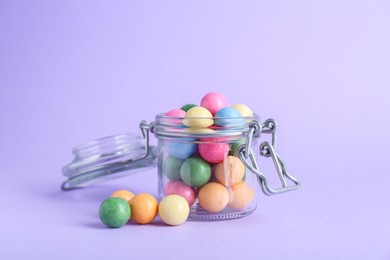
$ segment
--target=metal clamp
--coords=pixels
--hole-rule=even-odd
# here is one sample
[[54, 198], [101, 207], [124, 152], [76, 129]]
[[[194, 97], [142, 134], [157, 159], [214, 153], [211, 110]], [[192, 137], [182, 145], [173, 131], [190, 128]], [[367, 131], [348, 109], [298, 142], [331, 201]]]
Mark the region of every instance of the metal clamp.
[[[301, 186], [300, 182], [294, 177], [287, 172], [285, 164], [275, 150], [276, 144], [276, 122], [272, 119], [267, 119], [262, 126], [257, 120], [252, 121], [249, 126], [250, 128], [245, 144], [241, 145], [238, 150], [238, 155], [247, 168], [255, 174], [262, 190], [267, 196], [278, 194], [297, 189]], [[258, 136], [262, 133], [272, 133], [272, 144], [266, 141], [261, 143], [259, 147], [259, 152], [262, 157], [271, 157], [282, 185], [280, 188], [271, 188], [267, 179], [264, 174], [260, 171], [254, 154], [251, 147], [253, 136]], [[295, 184], [289, 186], [287, 183], [286, 178]]]

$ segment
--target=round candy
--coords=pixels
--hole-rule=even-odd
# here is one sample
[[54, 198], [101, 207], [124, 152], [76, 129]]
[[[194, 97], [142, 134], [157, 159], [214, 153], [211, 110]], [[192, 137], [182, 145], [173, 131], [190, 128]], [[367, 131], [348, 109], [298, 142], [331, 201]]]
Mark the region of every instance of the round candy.
[[180, 109], [173, 109], [166, 113], [165, 116], [170, 117], [175, 117], [171, 119], [166, 119], [166, 120], [168, 123], [177, 125], [182, 126], [182, 119], [185, 115], [185, 111], [184, 111]]
[[193, 205], [196, 199], [196, 190], [192, 187], [188, 185], [181, 181], [170, 181], [165, 185], [164, 190], [164, 195], [166, 196], [176, 194], [174, 195], [179, 195], [183, 197], [188, 202], [189, 206]]
[[134, 196], [134, 197], [130, 202], [131, 212], [132, 210], [131, 219], [134, 221], [139, 224], [145, 224], [149, 223], [153, 221], [157, 214], [158, 208], [158, 202], [152, 195], [144, 193], [143, 194], [139, 194]]
[[185, 115], [185, 111], [181, 109], [174, 109], [172, 110], [171, 110], [165, 114], [165, 116], [174, 117], [184, 117]]
[[122, 226], [127, 223], [130, 218], [131, 214], [131, 210], [129, 205], [127, 201], [121, 198], [115, 197], [111, 197], [102, 202], [99, 208], [99, 216], [101, 221], [107, 226], [113, 228], [117, 228]]
[[215, 124], [221, 126], [229, 126], [227, 127], [236, 126], [240, 126], [244, 124], [245, 122], [243, 118], [241, 118], [241, 116], [239, 112], [235, 109], [231, 107], [224, 107], [216, 112], [215, 117]]
[[229, 149], [229, 144], [225, 143], [221, 143], [217, 141], [219, 140], [215, 138], [210, 138], [208, 139], [203, 139], [198, 148], [199, 152], [203, 159], [211, 163], [217, 163], [223, 161], [226, 156], [228, 155]]
[[238, 157], [238, 149], [242, 144], [246, 144], [246, 139], [240, 139], [235, 142], [231, 143], [230, 150], [229, 154]]
[[131, 192], [127, 190], [118, 190], [113, 193], [112, 193], [110, 197], [118, 197], [123, 199], [127, 201], [128, 203], [134, 196], [135, 195]]
[[213, 125], [214, 122], [212, 118], [212, 114], [206, 108], [202, 107], [193, 107], [186, 112], [186, 115], [183, 121], [183, 124], [189, 127], [196, 128], [206, 128], [212, 125]]
[[226, 188], [222, 185], [218, 183], [211, 182], [203, 186], [200, 190], [198, 195], [198, 199], [200, 204], [206, 211], [213, 212], [217, 212], [222, 210], [225, 208], [229, 201], [229, 194]]
[[200, 106], [205, 108], [211, 112], [213, 116], [217, 113], [216, 112], [222, 108], [227, 106], [227, 100], [222, 94], [215, 92], [210, 92], [203, 97], [201, 101]]
[[161, 220], [165, 223], [169, 225], [180, 225], [184, 223], [187, 219], [189, 215], [189, 210], [190, 212], [189, 206], [186, 200], [182, 197], [178, 195], [170, 195], [161, 200], [161, 201], [159, 205], [158, 213]]
[[216, 180], [220, 183], [225, 186], [230, 186], [238, 183], [243, 179], [245, 172], [245, 167], [243, 163], [242, 163], [240, 159], [234, 156], [228, 156], [225, 160], [217, 164], [214, 169], [214, 173]]
[[247, 106], [243, 104], [236, 104], [230, 107], [237, 109], [235, 110], [239, 111], [240, 115], [243, 117], [252, 117], [253, 115], [253, 113], [251, 109]]
[[164, 161], [162, 167], [162, 171], [164, 175], [168, 177], [168, 179], [173, 181], [177, 181], [181, 180], [180, 173], [180, 169], [184, 161], [176, 158], [177, 157], [172, 156], [168, 156]]
[[197, 106], [198, 105], [194, 104], [190, 103], [191, 104], [187, 104], [181, 107], [181, 111], [182, 110], [186, 112], [190, 109]]
[[245, 182], [241, 182], [232, 186], [228, 188], [229, 196], [229, 201], [228, 205], [229, 207], [234, 209], [241, 210], [245, 209], [249, 204], [251, 204], [254, 198], [254, 192], [253, 188], [250, 187], [245, 184]]
[[186, 158], [190, 157], [195, 154], [197, 150], [197, 144], [190, 142], [194, 140], [191, 139], [189, 140], [184, 140], [181, 142], [169, 142], [167, 146], [168, 152], [172, 155], [178, 159], [183, 160], [188, 159]]
[[186, 184], [197, 188], [202, 186], [208, 182], [211, 176], [211, 168], [209, 164], [201, 158], [195, 157], [191, 157], [187, 159], [186, 159], [181, 167], [180, 172], [181, 177], [182, 179]]

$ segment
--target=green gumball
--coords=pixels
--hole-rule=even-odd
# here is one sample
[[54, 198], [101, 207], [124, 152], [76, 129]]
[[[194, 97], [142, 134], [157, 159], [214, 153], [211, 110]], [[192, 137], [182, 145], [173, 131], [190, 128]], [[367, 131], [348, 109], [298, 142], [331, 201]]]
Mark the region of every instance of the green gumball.
[[209, 181], [211, 177], [211, 168], [209, 164], [204, 160], [202, 158], [196, 157], [191, 157], [187, 159], [186, 159], [182, 165], [180, 169], [180, 175], [182, 179], [186, 184], [191, 186], [197, 188], [201, 187]]
[[180, 181], [181, 179], [180, 173], [180, 169], [184, 161], [176, 158], [173, 156], [168, 156], [164, 161], [162, 167], [163, 174], [170, 180], [173, 181]]
[[121, 198], [117, 197], [111, 197], [102, 202], [99, 208], [99, 216], [102, 223], [111, 228], [117, 228], [122, 226], [127, 223], [131, 216], [131, 209], [127, 201]]

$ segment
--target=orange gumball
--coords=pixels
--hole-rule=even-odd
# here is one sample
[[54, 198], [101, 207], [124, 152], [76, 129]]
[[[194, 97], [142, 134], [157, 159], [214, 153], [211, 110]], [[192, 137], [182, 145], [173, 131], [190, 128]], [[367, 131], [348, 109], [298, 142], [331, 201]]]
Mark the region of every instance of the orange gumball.
[[198, 194], [198, 199], [200, 204], [206, 211], [213, 212], [218, 212], [224, 209], [225, 208], [229, 201], [229, 194], [226, 188], [222, 185], [218, 183], [211, 182], [203, 186], [200, 190]]
[[254, 198], [254, 192], [253, 188], [250, 187], [245, 184], [245, 182], [241, 182], [233, 186], [229, 187], [228, 192], [229, 190], [229, 201], [228, 205], [229, 207], [234, 209], [241, 210], [245, 209], [249, 204], [251, 204]]
[[223, 161], [219, 163], [215, 166], [214, 171], [215, 177], [218, 182], [225, 186], [230, 186], [239, 183], [242, 179], [245, 173], [245, 167], [244, 165], [238, 157], [232, 156], [227, 156]]
[[158, 211], [158, 202], [152, 195], [144, 193], [143, 194], [139, 194], [134, 196], [129, 203], [131, 208], [131, 219], [137, 223], [140, 224], [146, 224], [152, 222], [156, 216]]
[[122, 198], [128, 202], [134, 197], [134, 194], [131, 192], [127, 190], [118, 190], [113, 193], [112, 193], [110, 197], [117, 197]]

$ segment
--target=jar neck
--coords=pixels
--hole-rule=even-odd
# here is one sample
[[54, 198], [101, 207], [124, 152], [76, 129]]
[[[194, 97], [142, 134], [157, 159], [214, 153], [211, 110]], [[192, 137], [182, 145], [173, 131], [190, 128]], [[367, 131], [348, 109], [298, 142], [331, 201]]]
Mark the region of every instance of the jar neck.
[[[152, 124], [153, 126], [152, 131], [158, 139], [172, 139], [191, 138], [215, 138], [222, 137], [227, 138], [231, 137], [233, 139], [244, 137], [250, 132], [249, 123], [254, 120], [260, 121], [260, 117], [256, 114], [250, 117], [222, 118], [215, 117], [211, 118], [190, 118], [197, 120], [213, 120], [214, 124], [208, 127], [202, 128], [197, 128], [185, 126], [183, 123], [184, 117], [170, 117], [163, 114], [158, 114]], [[221, 120], [227, 123], [222, 126], [215, 124]]]

